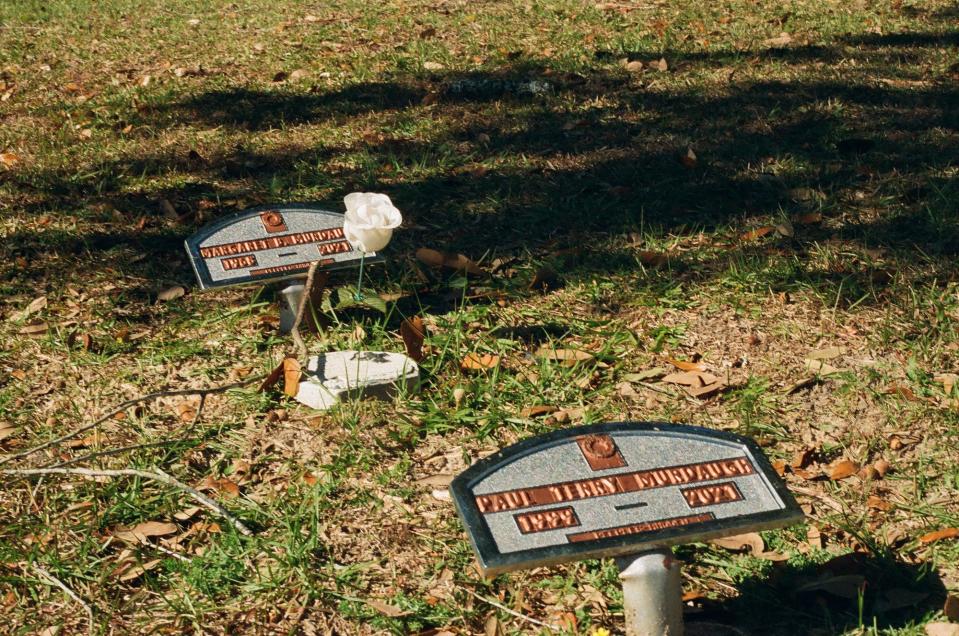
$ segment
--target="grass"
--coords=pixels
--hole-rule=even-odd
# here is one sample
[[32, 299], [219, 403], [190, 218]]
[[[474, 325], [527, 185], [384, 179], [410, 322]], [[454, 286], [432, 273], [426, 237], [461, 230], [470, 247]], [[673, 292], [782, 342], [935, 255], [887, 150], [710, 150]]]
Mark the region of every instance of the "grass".
[[[323, 415], [248, 388], [208, 396], [195, 422], [196, 401], [168, 397], [129, 409], [74, 445], [58, 445], [17, 465], [39, 467], [129, 445], [139, 448], [82, 461], [89, 468], [159, 467], [189, 484], [220, 483], [212, 494], [257, 531], [247, 538], [171, 489], [136, 480], [8, 480], [0, 495], [0, 602], [6, 617], [1, 633], [79, 633], [89, 627], [80, 606], [38, 575], [39, 564], [95, 609], [94, 633], [538, 633], [542, 629], [481, 599], [577, 633], [621, 629], [621, 595], [613, 563], [594, 561], [481, 579], [457, 517], [435, 484], [502, 445], [570, 424], [630, 419], [686, 422], [753, 435], [776, 462], [809, 452], [810, 465], [784, 473], [807, 512], [807, 526], [763, 534], [768, 548], [789, 558], [774, 562], [704, 544], [681, 546], [692, 618], [726, 621], [758, 633], [919, 635], [959, 587], [959, 541], [920, 542], [930, 531], [959, 526], [959, 411], [940, 374], [956, 372], [959, 290], [956, 286], [959, 8], [950, 0], [851, 2], [524, 2], [241, 3], [26, 0], [0, 4], [0, 315], [0, 435], [0, 458], [73, 430], [128, 398], [160, 389], [213, 386], [268, 372], [292, 345], [275, 331], [276, 288], [237, 288], [157, 301], [160, 289], [193, 283], [181, 242], [205, 221], [270, 201], [319, 201], [338, 211], [345, 193], [362, 190], [388, 192], [407, 218], [381, 266], [370, 269], [370, 290], [392, 295], [386, 313], [330, 308], [311, 350], [353, 346], [399, 350], [401, 318], [421, 314], [429, 328], [423, 392], [389, 403], [347, 403]], [[730, 379], [730, 389], [699, 401], [643, 372], [669, 365], [665, 358], [701, 361]], [[430, 271], [412, 256], [422, 246], [464, 252], [493, 274], [487, 279]], [[822, 479], [831, 462], [846, 458], [865, 466], [882, 458], [893, 466], [883, 478]], [[587, 349], [594, 360], [569, 367], [534, 356], [540, 344]], [[130, 545], [114, 533], [144, 521], [175, 523], [176, 531]], [[841, 346], [835, 374], [806, 380], [807, 353]], [[472, 352], [500, 355], [501, 364], [487, 372], [464, 373], [459, 362]], [[528, 287], [544, 264], [558, 272], [562, 285], [543, 294]], [[849, 573], [865, 578], [864, 593], [835, 588]], [[48, 304], [24, 319], [14, 315], [41, 295]], [[524, 407], [554, 405], [557, 413], [527, 418]], [[42, 321], [48, 329], [30, 336], [23, 328]], [[332, 283], [354, 284], [349, 272]]]

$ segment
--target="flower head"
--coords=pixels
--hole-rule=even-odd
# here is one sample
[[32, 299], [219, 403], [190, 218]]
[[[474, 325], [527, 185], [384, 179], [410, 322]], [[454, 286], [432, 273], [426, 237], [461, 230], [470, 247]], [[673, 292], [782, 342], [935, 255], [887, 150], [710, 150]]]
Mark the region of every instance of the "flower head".
[[402, 223], [402, 215], [386, 195], [377, 193], [350, 193], [343, 199], [347, 209], [344, 219], [344, 235], [354, 248], [365, 253], [378, 251], [389, 243], [393, 230]]

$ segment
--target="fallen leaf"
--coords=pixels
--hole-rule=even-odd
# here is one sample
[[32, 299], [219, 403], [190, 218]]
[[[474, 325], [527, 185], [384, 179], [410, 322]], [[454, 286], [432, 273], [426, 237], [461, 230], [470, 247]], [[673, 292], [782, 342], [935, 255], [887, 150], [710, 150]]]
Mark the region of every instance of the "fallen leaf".
[[233, 481], [227, 478], [214, 479], [209, 475], [199, 483], [198, 489], [203, 490], [213, 490], [229, 498], [233, 498], [239, 496], [240, 492], [239, 486]]
[[117, 531], [113, 533], [116, 538], [133, 543], [148, 543], [148, 539], [154, 537], [171, 535], [177, 533], [179, 529], [175, 524], [167, 522], [150, 521], [139, 524], [131, 528]]
[[285, 358], [284, 361], [280, 362], [270, 373], [264, 380], [258, 388], [258, 392], [264, 392], [269, 390], [278, 382], [284, 371], [284, 366]]
[[164, 198], [160, 198], [157, 203], [161, 216], [166, 219], [172, 221], [176, 221], [179, 219], [179, 215], [171, 202]]
[[39, 322], [33, 323], [24, 326], [18, 330], [18, 334], [23, 335], [28, 335], [32, 336], [41, 335], [47, 332], [48, 326], [46, 322]]
[[959, 622], [959, 596], [952, 595], [948, 595], [945, 601], [943, 609], [943, 613], [949, 620]]
[[959, 375], [951, 373], [945, 373], [941, 374], [934, 375], [934, 380], [942, 384], [944, 392], [947, 396], [952, 394], [955, 386], [959, 380]]
[[706, 370], [705, 365], [698, 362], [694, 362], [682, 361], [667, 357], [666, 361], [676, 367], [684, 371], [694, 371], [701, 372]]
[[443, 252], [429, 248], [419, 248], [415, 254], [416, 258], [423, 263], [429, 266], [438, 268], [443, 267], [460, 271], [479, 276], [483, 276], [487, 273], [470, 259], [462, 254], [452, 254]]
[[812, 351], [806, 354], [805, 359], [810, 360], [822, 360], [833, 359], [843, 355], [844, 349], [840, 347], [830, 347]]
[[959, 624], [953, 623], [947, 623], [938, 622], [934, 623], [927, 623], [924, 627], [926, 636], [959, 636]]
[[308, 72], [303, 69], [296, 69], [289, 74], [289, 79], [293, 81], [300, 79], [307, 76]]
[[872, 495], [867, 498], [867, 507], [876, 510], [884, 511], [885, 512], [890, 510], [894, 507], [890, 502], [876, 495]]
[[836, 374], [840, 372], [840, 369], [832, 366], [820, 360], [814, 360], [806, 359], [805, 362], [807, 370], [822, 376], [826, 376]]
[[638, 60], [631, 61], [627, 61], [624, 66], [627, 71], [632, 72], [638, 72], [642, 70], [644, 66], [642, 62]]
[[765, 236], [775, 231], [775, 226], [763, 226], [746, 232], [741, 235], [741, 240], [746, 241], [751, 241]]
[[873, 463], [873, 467], [880, 478], [884, 477], [891, 469], [891, 464], [884, 459], [880, 458]]
[[559, 410], [557, 407], [548, 405], [536, 405], [522, 409], [521, 416], [528, 419], [531, 418], [539, 417], [553, 413]]
[[39, 296], [32, 301], [23, 309], [13, 313], [8, 317], [8, 321], [15, 322], [22, 320], [39, 311], [47, 307], [48, 304], [46, 296]]
[[755, 555], [759, 555], [765, 551], [765, 544], [761, 536], [757, 533], [747, 533], [710, 540], [709, 543], [734, 551], [747, 551]]
[[19, 156], [14, 153], [10, 152], [4, 152], [0, 154], [0, 164], [9, 167], [19, 162]]
[[810, 525], [807, 530], [806, 541], [812, 548], [821, 550], [823, 548], [823, 544], [821, 532], [816, 526]]
[[841, 598], [854, 599], [861, 597], [863, 587], [865, 583], [865, 577], [857, 574], [833, 576], [827, 575], [813, 582], [803, 585], [796, 589], [798, 594], [813, 592], [825, 592]]
[[657, 367], [634, 373], [627, 373], [622, 376], [622, 380], [629, 382], [641, 382], [647, 380], [661, 378], [667, 374], [667, 369], [663, 367]]
[[434, 37], [436, 34], [436, 29], [431, 26], [424, 29], [418, 34], [421, 39], [428, 39]]
[[785, 32], [781, 32], [779, 36], [765, 40], [764, 44], [771, 47], [782, 47], [792, 42], [792, 38], [789, 34]]
[[787, 238], [791, 238], [794, 236], [795, 232], [794, 228], [791, 222], [785, 220], [775, 226], [776, 232], [782, 236]]
[[551, 267], [545, 265], [537, 269], [528, 289], [541, 291], [545, 293], [557, 289], [561, 286], [561, 280], [559, 274]]
[[162, 561], [161, 559], [156, 559], [141, 564], [137, 564], [130, 568], [125, 570], [123, 574], [118, 578], [122, 582], [128, 582], [136, 579], [143, 575], [144, 573], [157, 567]]
[[451, 473], [442, 473], [421, 478], [414, 480], [418, 485], [425, 486], [432, 488], [447, 488], [456, 476]]
[[298, 360], [294, 357], [286, 357], [283, 362], [284, 389], [284, 393], [291, 397], [295, 397], [299, 390], [299, 385], [302, 375], [301, 366]]
[[667, 71], [669, 67], [667, 62], [665, 58], [661, 58], [657, 61], [649, 63], [650, 68], [663, 72]]
[[369, 599], [364, 601], [371, 607], [375, 609], [379, 612], [389, 617], [400, 617], [409, 615], [412, 612], [404, 610], [394, 605], [375, 599]]
[[804, 225], [816, 224], [821, 222], [823, 217], [821, 213], [817, 212], [812, 212], [803, 214], [796, 218], [796, 223]]
[[427, 70], [434, 71], [442, 70], [446, 67], [443, 64], [431, 61], [427, 61], [423, 63], [423, 68]]
[[192, 401], [186, 400], [177, 404], [176, 409], [180, 420], [186, 422], [192, 422], [197, 416], [197, 409], [195, 404]]
[[577, 363], [591, 360], [595, 357], [588, 352], [574, 349], [554, 349], [547, 346], [542, 346], [535, 353], [536, 357], [546, 359], [555, 362], [559, 362], [566, 366], [575, 366]]
[[186, 291], [184, 287], [177, 285], [166, 288], [160, 291], [157, 296], [158, 301], [163, 301], [165, 302], [179, 298], [185, 295]]
[[893, 587], [883, 591], [882, 596], [877, 603], [877, 610], [881, 612], [892, 611], [909, 607], [915, 607], [924, 600], [929, 597], [929, 592], [915, 591], [903, 588]]
[[500, 356], [491, 354], [468, 353], [461, 361], [461, 369], [465, 371], [469, 371], [486, 370], [494, 368], [498, 366], [500, 362]]
[[814, 452], [815, 449], [807, 448], [795, 453], [790, 463], [791, 468], [796, 469], [806, 468], [811, 463]]
[[88, 333], [83, 333], [71, 332], [67, 340], [68, 347], [79, 346], [82, 350], [89, 351], [93, 348], [94, 342], [92, 336]]
[[715, 383], [719, 379], [715, 376], [705, 372], [688, 371], [681, 373], [675, 373], [667, 375], [662, 378], [663, 382], [690, 387], [701, 387]]
[[919, 541], [924, 544], [934, 543], [941, 540], [959, 537], [959, 528], [951, 527], [928, 533], [919, 537]]
[[0, 422], [0, 441], [14, 434], [18, 430], [13, 425], [8, 422]]
[[400, 333], [403, 340], [407, 356], [417, 362], [422, 361], [424, 357], [422, 349], [425, 337], [425, 327], [421, 316], [412, 316], [414, 317], [404, 319], [400, 326]]
[[637, 258], [642, 265], [649, 267], [662, 267], [668, 260], [666, 253], [645, 250], [637, 252]]
[[182, 521], [186, 521], [190, 519], [200, 512], [201, 508], [197, 506], [193, 506], [177, 512], [173, 515], [175, 519]]
[[840, 460], [831, 466], [829, 470], [828, 475], [831, 480], [842, 480], [856, 474], [860, 467], [857, 463], [849, 460]]
[[693, 168], [697, 166], [698, 160], [697, 155], [691, 147], [687, 147], [686, 151], [680, 157], [680, 163], [687, 168]]

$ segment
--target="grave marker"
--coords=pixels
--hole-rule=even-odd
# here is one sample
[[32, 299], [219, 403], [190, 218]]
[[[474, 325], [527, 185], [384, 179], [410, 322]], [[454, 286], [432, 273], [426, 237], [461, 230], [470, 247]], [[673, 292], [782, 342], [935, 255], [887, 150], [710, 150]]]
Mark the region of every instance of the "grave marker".
[[[186, 250], [202, 289], [251, 283], [262, 283], [304, 276], [312, 263], [319, 260], [322, 269], [331, 270], [359, 264], [362, 253], [355, 250], [345, 238], [343, 230], [344, 215], [305, 205], [283, 205], [252, 208], [208, 224], [185, 242]], [[367, 253], [366, 260], [378, 260], [374, 253]]]
[[[690, 426], [650, 423], [621, 422], [573, 428], [529, 439], [504, 449], [474, 464], [451, 483], [451, 493], [484, 573], [488, 575], [591, 558], [633, 556], [624, 566], [628, 634], [654, 634], [663, 629], [678, 635], [682, 629], [678, 568], [666, 547], [752, 531], [784, 527], [801, 521], [804, 515], [755, 442], [741, 436]], [[652, 610], [651, 599], [668, 596], [671, 609]], [[655, 567], [642, 562], [652, 556]]]

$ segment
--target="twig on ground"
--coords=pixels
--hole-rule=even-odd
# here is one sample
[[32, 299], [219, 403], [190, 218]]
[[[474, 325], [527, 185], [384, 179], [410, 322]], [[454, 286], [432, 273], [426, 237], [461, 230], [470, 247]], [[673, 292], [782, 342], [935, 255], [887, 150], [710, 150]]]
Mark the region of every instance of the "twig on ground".
[[303, 293], [301, 297], [293, 325], [291, 329], [291, 334], [299, 355], [305, 358], [309, 352], [299, 332], [299, 327], [305, 313], [305, 308], [309, 304], [314, 278], [319, 262], [315, 260], [310, 266], [308, 271]]
[[59, 588], [73, 600], [84, 608], [88, 617], [88, 634], [95, 634], [95, 619], [92, 607], [63, 582], [37, 563], [33, 563], [32, 568], [37, 574], [49, 584]]
[[262, 378], [264, 376], [254, 376], [238, 382], [220, 386], [200, 389], [184, 389], [161, 391], [148, 394], [128, 400], [113, 408], [105, 415], [94, 422], [54, 439], [16, 454], [0, 458], [0, 466], [15, 460], [23, 458], [77, 436], [94, 428], [105, 422], [118, 413], [138, 403], [163, 397], [187, 395], [199, 395], [204, 396], [245, 386]]
[[197, 438], [180, 438], [178, 439], [133, 445], [95, 452], [62, 462], [46, 466], [43, 468], [62, 468], [93, 459], [101, 457], [116, 455], [124, 452], [149, 448], [159, 447], [176, 444], [183, 442], [198, 441]]
[[501, 604], [476, 593], [472, 590], [467, 588], [463, 588], [469, 594], [489, 605], [506, 612], [511, 615], [539, 626], [548, 628], [553, 631], [562, 631], [560, 627], [527, 616], [509, 608]]
[[195, 489], [183, 483], [159, 469], [155, 468], [151, 471], [132, 469], [98, 470], [83, 468], [39, 468], [35, 469], [0, 469], [0, 474], [16, 476], [31, 476], [56, 474], [77, 475], [89, 477], [109, 477], [134, 476], [159, 482], [177, 488], [190, 495], [199, 503], [227, 520], [241, 533], [248, 536], [253, 534], [251, 530], [218, 503]]
[[788, 488], [797, 493], [813, 498], [817, 499], [828, 507], [841, 514], [846, 514], [847, 511], [840, 502], [826, 494], [809, 488], [789, 483]]

